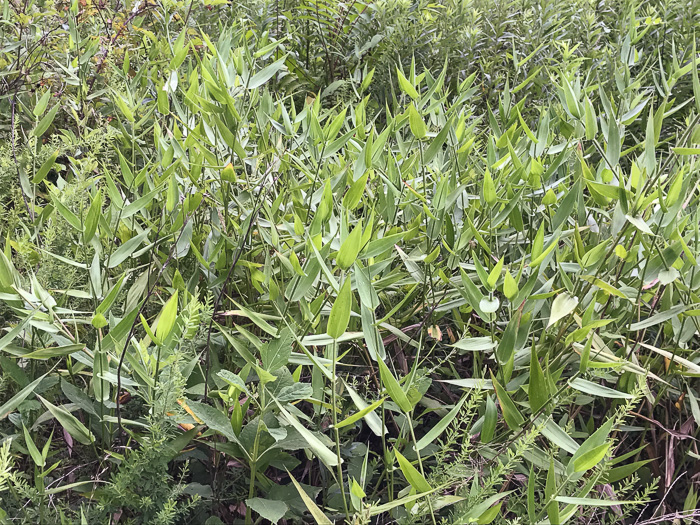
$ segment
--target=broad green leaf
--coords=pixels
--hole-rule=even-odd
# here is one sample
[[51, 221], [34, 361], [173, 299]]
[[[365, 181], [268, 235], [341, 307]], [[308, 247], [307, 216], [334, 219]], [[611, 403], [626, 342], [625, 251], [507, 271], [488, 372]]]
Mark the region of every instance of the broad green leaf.
[[430, 492], [432, 489], [422, 474], [396, 449], [394, 449], [394, 453], [398, 461], [400, 468], [406, 479], [417, 492]]
[[539, 412], [541, 408], [547, 404], [548, 400], [548, 384], [546, 380], [536, 352], [535, 345], [531, 348], [530, 371], [530, 380], [528, 388], [528, 395], [530, 403], [530, 407], [533, 414]]
[[4, 419], [8, 414], [12, 412], [28, 397], [29, 397], [41, 382], [48, 374], [48, 372], [33, 381], [23, 388], [16, 394], [0, 407], [0, 420]]
[[571, 475], [575, 473], [574, 468], [578, 460], [589, 452], [605, 444], [612, 429], [614, 422], [614, 418], [608, 418], [605, 422], [598, 427], [596, 431], [585, 440], [567, 464], [567, 473]]
[[665, 311], [660, 312], [642, 321], [630, 324], [630, 330], [635, 331], [642, 330], [656, 325], [672, 319], [689, 308], [691, 305], [677, 305]]
[[290, 329], [286, 327], [281, 330], [279, 337], [272, 339], [262, 347], [260, 351], [264, 369], [269, 372], [273, 372], [287, 364], [291, 355], [292, 349], [292, 337]]
[[407, 413], [411, 411], [413, 407], [401, 386], [387, 366], [382, 360], [378, 360], [378, 364], [380, 372], [380, 376], [382, 384], [391, 398], [399, 407], [403, 411]]
[[276, 524], [282, 519], [289, 509], [286, 503], [282, 501], [267, 499], [257, 497], [255, 498], [249, 498], [245, 500], [246, 505], [263, 518], [267, 522]]
[[576, 378], [568, 382], [572, 388], [594, 396], [615, 399], [633, 399], [634, 396], [630, 394], [618, 391], [608, 387], [603, 386], [581, 378]]
[[397, 76], [401, 90], [405, 93], [411, 98], [415, 100], [415, 99], [419, 98], [419, 94], [416, 89], [407, 78], [403, 75], [401, 71], [397, 68], [396, 70]]
[[632, 500], [606, 500], [591, 498], [572, 497], [562, 496], [557, 496], [554, 501], [572, 505], [591, 506], [602, 506], [606, 507], [624, 505], [636, 505], [640, 502]]
[[499, 278], [502, 270], [504, 261], [504, 257], [501, 258], [491, 271], [488, 277], [487, 282], [490, 289], [493, 290]]
[[550, 317], [546, 328], [548, 328], [561, 319], [572, 313], [578, 304], [578, 298], [571, 296], [569, 293], [565, 292], [556, 297], [552, 303], [550, 311]]
[[495, 378], [492, 373], [492, 380], [505, 422], [511, 430], [519, 430], [524, 422], [524, 419], [506, 391]]
[[351, 312], [352, 302], [351, 277], [347, 275], [334, 302], [328, 319], [327, 330], [328, 335], [334, 339], [337, 339], [344, 334], [348, 326]]
[[423, 119], [416, 108], [412, 103], [409, 107], [409, 123], [411, 131], [416, 138], [421, 139], [425, 138], [427, 134], [427, 128], [425, 123]]
[[50, 90], [46, 90], [46, 91], [39, 100], [33, 110], [34, 116], [38, 118], [42, 116], [46, 110], [52, 94]]
[[546, 507], [546, 511], [549, 519], [549, 523], [554, 524], [560, 523], [559, 507], [554, 498], [557, 490], [556, 485], [554, 459], [550, 457], [550, 463], [547, 475], [545, 487], [545, 499], [550, 502]]
[[518, 285], [517, 283], [509, 271], [506, 271], [504, 278], [503, 288], [503, 292], [506, 297], [511, 300], [517, 295], [518, 291]]
[[86, 345], [78, 344], [72, 344], [63, 346], [44, 348], [40, 348], [21, 356], [24, 359], [35, 359], [42, 360], [57, 357], [61, 357], [69, 355], [84, 349]]
[[304, 439], [313, 453], [328, 467], [333, 467], [338, 465], [338, 458], [336, 454], [329, 449], [291, 413], [289, 413], [275, 398], [275, 401], [281, 413], [284, 417], [299, 433]]
[[[365, 412], [364, 417], [365, 421], [374, 434], [379, 437], [380, 437], [389, 431], [383, 426], [382, 421], [376, 413], [372, 410]], [[353, 402], [359, 411], [364, 411], [370, 406], [366, 402], [351, 386], [344, 382], [343, 383]]]
[[286, 56], [285, 56], [261, 70], [249, 79], [246, 87], [249, 89], [254, 89], [259, 87], [266, 83], [274, 75], [285, 67]]
[[178, 296], [178, 289], [174, 293], [162, 308], [155, 331], [156, 342], [161, 343], [168, 337], [174, 326], [177, 318]]
[[314, 520], [317, 525], [333, 525], [333, 523], [316, 504], [310, 496], [305, 491], [292, 475], [287, 471], [290, 478], [307, 508], [311, 514]]
[[41, 467], [45, 466], [46, 462], [40, 451], [39, 451], [31, 437], [24, 423], [22, 426], [26, 445], [30, 455], [36, 466]]
[[343, 206], [349, 210], [355, 209], [359, 203], [365, 191], [369, 175], [369, 171], [366, 171], [364, 175], [360, 177], [357, 181], [354, 181], [346, 193], [343, 199]]
[[502, 502], [500, 502], [490, 508], [480, 515], [477, 519], [477, 525], [487, 525], [493, 522], [499, 514], [502, 506]]
[[98, 223], [102, 213], [102, 209], [103, 199], [101, 190], [98, 190], [88, 210], [84, 225], [84, 242], [89, 243], [94, 236], [97, 230]]
[[488, 169], [487, 169], [484, 175], [483, 188], [483, 196], [484, 200], [488, 205], [492, 205], [496, 202], [497, 198], [497, 193], [495, 185], [492, 177]]
[[130, 257], [131, 257], [136, 250], [147, 237], [151, 229], [147, 229], [130, 239], [116, 249], [108, 260], [109, 261], [107, 267], [111, 269], [116, 267]]
[[590, 450], [576, 459], [573, 467], [575, 472], [583, 472], [592, 468], [600, 462], [606, 455], [610, 447], [610, 443], [606, 443]]
[[94, 442], [95, 438], [91, 431], [87, 428], [74, 416], [67, 410], [62, 407], [54, 405], [42, 397], [38, 395], [37, 396], [66, 431], [77, 441], [84, 445], [89, 445]]
[[430, 444], [442, 434], [459, 413], [467, 398], [465, 395], [453, 408], [450, 412], [446, 415], [421, 438], [415, 445], [415, 449], [419, 451], [421, 450]]
[[494, 435], [498, 417], [496, 404], [494, 402], [492, 396], [488, 395], [486, 399], [486, 407], [484, 417], [484, 421], [481, 430], [480, 438], [481, 442], [487, 444], [491, 442]]
[[495, 504], [495, 503], [513, 493], [515, 491], [509, 490], [511, 491], [506, 491], [490, 496], [481, 502], [475, 505], [469, 509], [466, 516], [469, 524], [470, 520], [477, 520]]
[[48, 114], [45, 115], [37, 125], [31, 133], [36, 137], [41, 137], [48, 129], [53, 122], [54, 119], [61, 104], [57, 104], [52, 107]]
[[606, 158], [609, 164], [608, 167], [615, 168], [619, 162], [621, 151], [621, 144], [620, 131], [617, 122], [611, 119], [608, 123], [608, 136], [606, 154]]
[[385, 398], [381, 398], [370, 405], [356, 412], [337, 424], [334, 428], [342, 428], [352, 424], [371, 413], [377, 408], [384, 402]]
[[363, 233], [362, 221], [359, 221], [340, 247], [336, 260], [337, 265], [343, 270], [346, 270], [350, 268], [357, 258], [361, 247], [362, 231]]
[[675, 147], [672, 151], [678, 155], [684, 156], [695, 155], [700, 155], [700, 147]]
[[59, 153], [59, 150], [56, 150], [41, 166], [37, 171], [35, 175], [32, 180], [32, 184], [38, 184], [44, 180], [55, 163]]

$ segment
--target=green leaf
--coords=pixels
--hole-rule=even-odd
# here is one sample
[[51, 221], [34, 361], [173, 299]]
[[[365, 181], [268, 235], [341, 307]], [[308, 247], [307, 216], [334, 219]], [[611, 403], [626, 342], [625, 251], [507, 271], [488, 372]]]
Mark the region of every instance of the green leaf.
[[59, 150], [56, 150], [42, 165], [36, 173], [32, 180], [32, 184], [38, 184], [44, 180], [55, 163], [59, 153]]
[[591, 451], [605, 444], [614, 424], [614, 418], [609, 418], [606, 422], [599, 426], [596, 431], [592, 434], [584, 441], [568, 463], [566, 469], [570, 475], [574, 474], [574, 467], [579, 459]]
[[502, 506], [502, 502], [500, 502], [490, 508], [480, 515], [477, 519], [477, 525], [487, 525], [494, 521], [499, 514]]
[[[374, 411], [367, 411], [364, 415], [365, 422], [376, 436], [380, 437], [389, 431], [383, 426], [382, 421]], [[369, 406], [365, 401], [351, 386], [344, 382], [343, 383], [357, 409], [363, 412]]]
[[121, 290], [127, 274], [125, 272], [112, 287], [101, 303], [98, 306], [96, 310], [96, 314], [103, 314], [109, 311], [109, 310], [114, 303], [117, 297]]
[[285, 419], [297, 430], [313, 453], [328, 467], [333, 467], [338, 465], [338, 458], [336, 454], [329, 449], [310, 431], [303, 425], [299, 421], [294, 415], [290, 413], [275, 399], [277, 405]]
[[336, 425], [333, 426], [336, 428], [342, 428], [352, 424], [371, 413], [377, 408], [384, 402], [385, 398], [381, 398], [370, 405], [365, 407], [357, 412], [351, 415]]
[[593, 140], [596, 136], [598, 131], [597, 120], [596, 114], [593, 105], [588, 97], [585, 97], [584, 108], [585, 113], [584, 117], [586, 137], [587, 140]]
[[38, 118], [42, 116], [46, 110], [52, 94], [50, 90], [47, 90], [42, 96], [37, 103], [33, 110], [34, 116]]
[[273, 372], [284, 366], [288, 363], [292, 350], [292, 335], [290, 329], [286, 327], [281, 330], [279, 337], [273, 339], [261, 347], [260, 351], [264, 369], [269, 372]]
[[492, 373], [492, 380], [505, 422], [511, 430], [519, 430], [524, 422], [524, 419], [506, 391], [495, 378]]
[[547, 475], [545, 487], [545, 499], [550, 502], [546, 507], [546, 511], [549, 519], [549, 523], [553, 524], [557, 524], [561, 523], [560, 519], [559, 508], [555, 500], [553, 499], [557, 491], [556, 486], [554, 460], [554, 458], [550, 457], [550, 463]]
[[40, 348], [21, 356], [24, 359], [37, 359], [42, 360], [57, 357], [61, 357], [69, 355], [84, 349], [86, 345], [78, 344], [72, 344], [63, 346], [44, 348]]
[[412, 103], [409, 107], [409, 124], [411, 131], [416, 138], [421, 139], [425, 138], [427, 134], [427, 129], [426, 125], [418, 111]]
[[66, 431], [77, 441], [84, 445], [89, 445], [94, 442], [95, 438], [91, 431], [87, 428], [74, 416], [68, 411], [62, 407], [54, 405], [42, 397], [38, 395], [37, 396]]
[[343, 198], [343, 205], [346, 209], [351, 210], [355, 209], [359, 203], [365, 191], [369, 175], [369, 170], [356, 181], [354, 181]]
[[401, 71], [397, 68], [396, 70], [400, 88], [405, 93], [411, 98], [415, 100], [415, 99], [419, 98], [419, 94], [416, 89], [407, 78], [403, 75]]
[[352, 303], [351, 278], [347, 276], [332, 306], [328, 321], [327, 330], [328, 335], [337, 340], [347, 329], [349, 322]]
[[528, 478], [527, 493], [527, 510], [528, 516], [530, 523], [534, 523], [536, 521], [535, 498], [535, 493], [536, 477], [534, 471], [534, 464], [531, 464]]
[[509, 490], [511, 491], [506, 491], [495, 494], [487, 498], [481, 502], [468, 509], [466, 517], [467, 518], [466, 523], [470, 523], [470, 520], [477, 520], [497, 502], [515, 491]]
[[25, 439], [25, 443], [30, 455], [36, 466], [40, 467], [44, 467], [46, 463], [44, 458], [36, 446], [29, 433], [27, 429], [23, 423], [23, 431]]
[[634, 399], [633, 395], [615, 390], [580, 378], [576, 378], [568, 382], [572, 388], [594, 396], [615, 399]]
[[492, 290], [494, 289], [497, 282], [500, 277], [504, 262], [504, 257], [501, 258], [491, 271], [489, 274], [487, 281], [488, 287]]
[[481, 443], [489, 443], [492, 441], [497, 423], [497, 408], [492, 396], [488, 395], [486, 399], [486, 405], [483, 424], [481, 430], [480, 437]]
[[257, 498], [249, 498], [245, 500], [246, 505], [263, 518], [267, 522], [275, 524], [284, 517], [284, 516], [289, 509], [288, 505], [282, 501], [261, 498], [255, 497]]
[[575, 472], [584, 472], [596, 466], [606, 455], [610, 447], [610, 443], [606, 443], [588, 451], [575, 459], [573, 467]]
[[430, 492], [432, 489], [424, 477], [397, 449], [394, 449], [394, 453], [398, 461], [400, 468], [406, 479], [417, 492]]
[[492, 205], [496, 202], [497, 198], [497, 194], [495, 185], [492, 177], [488, 169], [484, 174], [483, 191], [483, 196], [485, 201], [488, 205]]
[[341, 245], [337, 255], [336, 262], [338, 266], [343, 270], [350, 268], [357, 258], [361, 247], [362, 232], [363, 232], [362, 223], [361, 219]]
[[299, 484], [293, 476], [287, 471], [290, 478], [307, 508], [311, 514], [314, 520], [317, 525], [333, 525], [333, 523], [323, 512]]
[[114, 251], [108, 261], [108, 268], [114, 268], [130, 257], [147, 237], [151, 229], [147, 228], [144, 231], [127, 241]]
[[57, 104], [45, 115], [32, 132], [35, 137], [41, 137], [48, 129], [53, 122], [54, 119], [60, 106], [61, 105]]
[[511, 300], [517, 295], [518, 291], [518, 285], [517, 283], [509, 271], [506, 271], [504, 278], [503, 288], [503, 292], [506, 297]]
[[377, 360], [380, 372], [380, 376], [382, 384], [391, 398], [399, 407], [403, 411], [407, 413], [412, 410], [412, 405], [400, 385], [383, 360]]
[[453, 408], [450, 412], [446, 415], [434, 426], [416, 443], [415, 448], [418, 452], [430, 444], [444, 432], [444, 431], [458, 414], [466, 400], [468, 396], [464, 396]]
[[544, 220], [540, 225], [532, 244], [531, 253], [531, 260], [535, 260], [539, 258], [542, 252], [544, 245]]
[[630, 330], [635, 331], [642, 330], [658, 324], [662, 323], [675, 317], [689, 308], [691, 305], [677, 305], [665, 311], [656, 314], [651, 317], [639, 322], [630, 325]]
[[30, 383], [26, 386], [0, 407], [0, 420], [4, 419], [7, 415], [13, 411], [28, 397], [29, 397], [44, 378], [49, 373], [47, 372]]
[[521, 114], [519, 109], [516, 108], [517, 114], [520, 125], [529, 139], [535, 144], [539, 142], [534, 134], [527, 125], [524, 120]]
[[606, 507], [624, 505], [628, 504], [631, 505], [638, 505], [639, 501], [628, 500], [630, 501], [622, 500], [604, 500], [592, 498], [557, 496], [554, 501], [572, 505], [591, 506], [602, 506]]
[[161, 311], [155, 333], [156, 338], [156, 342], [160, 343], [164, 342], [172, 330], [177, 318], [178, 296], [178, 289], [174, 293], [163, 307]]
[[577, 118], [581, 116], [580, 103], [574, 92], [572, 87], [570, 83], [566, 77], [562, 75], [562, 87], [564, 92], [567, 108], [572, 115]]
[[547, 404], [548, 400], [548, 388], [546, 379], [538, 358], [534, 343], [531, 349], [530, 370], [530, 380], [528, 388], [528, 395], [530, 402], [530, 407], [533, 414], [539, 412], [541, 408]]
[[102, 214], [102, 209], [103, 199], [101, 190], [99, 190], [92, 201], [85, 220], [84, 229], [84, 234], [83, 239], [86, 244], [90, 242], [96, 233], [99, 220]]
[[578, 304], [578, 299], [565, 292], [556, 297], [551, 305], [550, 316], [547, 326], [547, 329], [561, 319], [572, 313]]
[[609, 164], [609, 167], [615, 168], [619, 162], [621, 151], [621, 144], [620, 131], [617, 122], [610, 118], [608, 125], [608, 137], [606, 154], [606, 158]]
[[284, 57], [269, 65], [257, 73], [249, 79], [247, 86], [248, 89], [254, 89], [261, 86], [271, 79], [273, 75], [274, 75], [285, 67], [286, 55]]

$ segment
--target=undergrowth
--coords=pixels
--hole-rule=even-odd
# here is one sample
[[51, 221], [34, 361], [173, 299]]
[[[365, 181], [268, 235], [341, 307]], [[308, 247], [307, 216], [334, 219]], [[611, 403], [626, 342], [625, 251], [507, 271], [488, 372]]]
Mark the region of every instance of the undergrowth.
[[0, 27], [0, 221], [0, 523], [355, 523], [641, 524], [697, 521], [700, 356], [698, 352], [700, 89], [696, 40], [698, 2], [424, 1], [332, 2], [324, 0], [102, 3], [30, 1], [4, 2]]

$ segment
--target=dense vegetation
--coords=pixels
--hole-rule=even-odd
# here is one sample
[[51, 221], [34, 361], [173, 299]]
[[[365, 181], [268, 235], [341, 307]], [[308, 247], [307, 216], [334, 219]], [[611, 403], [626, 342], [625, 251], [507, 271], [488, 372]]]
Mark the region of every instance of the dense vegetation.
[[699, 0], [517, 0], [387, 0], [339, 3], [329, 0], [184, 1], [8, 0], [1, 5], [0, 49], [0, 523], [455, 523], [697, 523], [700, 420], [700, 191], [700, 60], [694, 36], [700, 21]]

